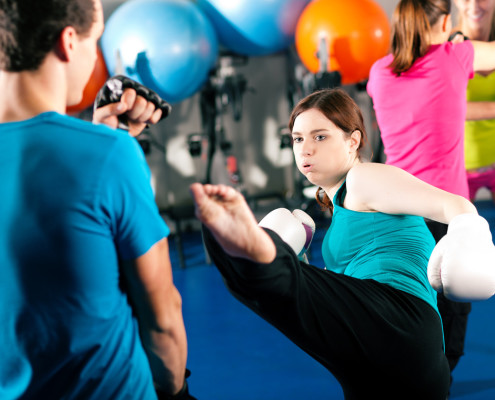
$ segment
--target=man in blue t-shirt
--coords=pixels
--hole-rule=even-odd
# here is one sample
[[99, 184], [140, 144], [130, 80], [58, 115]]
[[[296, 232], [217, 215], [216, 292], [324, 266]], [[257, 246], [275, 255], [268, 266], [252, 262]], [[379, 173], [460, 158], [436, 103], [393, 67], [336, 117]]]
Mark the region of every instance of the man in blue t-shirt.
[[[125, 399], [189, 398], [185, 381], [187, 344], [179, 294], [173, 283], [167, 238], [170, 231], [159, 214], [150, 184], [150, 172], [141, 149], [134, 138], [146, 125], [160, 121], [162, 111], [132, 89], [125, 90], [119, 103], [112, 103], [94, 111], [94, 122], [103, 122], [107, 125], [97, 125], [64, 115], [67, 106], [78, 104], [96, 61], [97, 41], [104, 27], [101, 0], [0, 0], [0, 191], [0, 348], [0, 399]], [[116, 128], [118, 114], [127, 114], [130, 135]]]

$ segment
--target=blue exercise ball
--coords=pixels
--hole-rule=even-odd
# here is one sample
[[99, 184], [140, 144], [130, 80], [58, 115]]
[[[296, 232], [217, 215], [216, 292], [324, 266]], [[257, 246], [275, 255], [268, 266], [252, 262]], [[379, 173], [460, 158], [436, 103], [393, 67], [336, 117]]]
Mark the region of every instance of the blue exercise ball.
[[278, 52], [287, 48], [294, 42], [295, 30], [299, 16], [310, 0], [197, 0], [198, 5], [212, 21], [221, 44], [234, 53], [250, 56], [266, 55]]
[[161, 97], [171, 103], [178, 102], [196, 93], [207, 80], [209, 72], [215, 64], [218, 56], [218, 40], [214, 29], [210, 21], [194, 2], [183, 0], [129, 0], [117, 8], [110, 16], [106, 23], [106, 27], [101, 39], [101, 47], [109, 73], [112, 75], [121, 73], [156, 91]]

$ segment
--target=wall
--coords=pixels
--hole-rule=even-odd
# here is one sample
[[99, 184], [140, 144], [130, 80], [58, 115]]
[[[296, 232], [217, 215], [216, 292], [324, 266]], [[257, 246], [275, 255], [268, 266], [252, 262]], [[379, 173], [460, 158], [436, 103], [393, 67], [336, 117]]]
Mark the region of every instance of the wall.
[[[301, 185], [303, 180], [293, 164], [291, 149], [281, 147], [281, 132], [287, 122], [294, 97], [288, 96], [290, 79], [294, 73], [295, 63], [294, 50], [286, 53], [266, 56], [249, 58], [246, 64], [235, 67], [237, 75], [246, 79], [249, 90], [242, 95], [242, 117], [238, 122], [234, 117], [232, 104], [227, 105], [219, 121], [224, 128], [225, 139], [232, 143], [231, 154], [236, 157], [241, 175], [242, 189], [248, 196], [261, 197], [269, 197], [273, 195], [292, 197], [300, 195]], [[201, 94], [197, 93], [191, 97], [173, 106], [173, 114], [158, 125], [149, 129], [153, 144], [147, 158], [152, 170], [155, 186], [157, 203], [161, 209], [191, 205], [188, 187], [191, 182], [205, 180], [207, 167], [206, 146], [201, 157], [191, 157], [188, 146], [188, 139], [191, 134], [202, 134], [208, 136], [208, 130], [203, 129], [199, 106]], [[379, 135], [376, 130], [370, 100], [366, 93], [353, 87], [346, 87], [362, 108], [375, 160], [380, 160]], [[229, 176], [225, 167], [226, 160], [222, 151], [217, 149], [212, 167], [211, 179], [213, 183], [229, 183]], [[103, 0], [104, 11], [106, 19], [123, 1], [118, 0]], [[391, 16], [397, 0], [377, 0], [389, 16]]]

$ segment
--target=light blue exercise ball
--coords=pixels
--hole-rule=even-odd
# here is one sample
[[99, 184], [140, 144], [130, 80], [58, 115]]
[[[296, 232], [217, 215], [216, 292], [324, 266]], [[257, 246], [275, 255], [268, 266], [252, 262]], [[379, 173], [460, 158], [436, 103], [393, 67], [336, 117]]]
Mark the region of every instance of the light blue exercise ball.
[[155, 91], [168, 102], [175, 103], [189, 97], [198, 91], [207, 80], [209, 72], [215, 65], [218, 55], [218, 41], [215, 30], [209, 20], [194, 2], [186, 0], [129, 0], [117, 8], [108, 19], [101, 40], [101, 47], [110, 75], [123, 74], [139, 82]]
[[310, 0], [197, 0], [198, 5], [212, 21], [221, 44], [229, 50], [238, 54], [250, 56], [266, 55], [281, 51], [289, 47], [294, 41], [295, 30], [299, 16]]

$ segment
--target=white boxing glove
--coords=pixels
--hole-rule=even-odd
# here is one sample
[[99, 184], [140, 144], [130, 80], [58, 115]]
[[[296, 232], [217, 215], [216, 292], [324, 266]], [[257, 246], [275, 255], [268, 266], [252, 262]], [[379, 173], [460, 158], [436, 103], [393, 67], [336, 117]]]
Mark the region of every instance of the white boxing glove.
[[488, 222], [481, 215], [467, 213], [459, 215], [453, 218], [448, 227], [447, 234], [438, 242], [431, 255], [428, 265], [428, 279], [433, 288], [439, 293], [443, 292], [449, 300], [468, 302], [488, 299], [495, 294], [495, 250]]
[[268, 214], [259, 222], [259, 226], [270, 229], [278, 234], [284, 242], [286, 242], [291, 247], [301, 260], [307, 262], [307, 258], [305, 253], [308, 249], [311, 243], [315, 230], [315, 224], [313, 220], [308, 214], [301, 210], [297, 209], [292, 213], [287, 209], [283, 208], [279, 208], [272, 211]]

